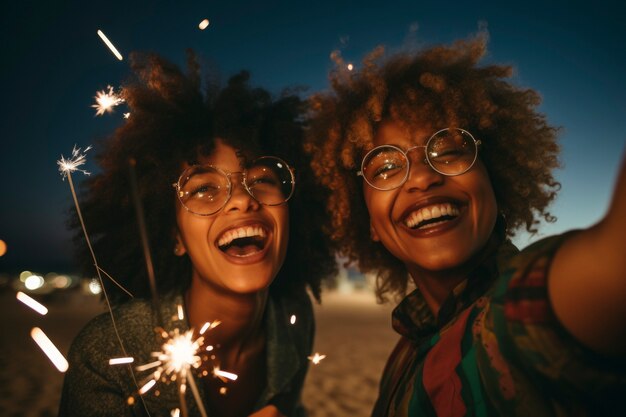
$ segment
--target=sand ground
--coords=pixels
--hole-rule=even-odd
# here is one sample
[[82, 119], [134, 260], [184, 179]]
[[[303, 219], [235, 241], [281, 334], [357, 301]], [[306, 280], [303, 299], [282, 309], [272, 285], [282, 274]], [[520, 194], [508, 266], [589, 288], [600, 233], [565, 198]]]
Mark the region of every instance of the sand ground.
[[[303, 401], [312, 417], [368, 416], [376, 397], [379, 378], [386, 359], [398, 337], [390, 328], [391, 305], [379, 306], [374, 301], [374, 296], [369, 292], [356, 292], [350, 293], [326, 292], [322, 305], [316, 305], [317, 335], [314, 350], [327, 356], [317, 365], [312, 365], [306, 380], [303, 396]], [[104, 310], [97, 297], [76, 292], [68, 292], [43, 301], [50, 311], [46, 316], [41, 316], [17, 301], [13, 292], [3, 292], [0, 297], [0, 416], [55, 416], [60, 398], [63, 376], [48, 360], [30, 337], [30, 330], [35, 326], [40, 327], [57, 346], [62, 353], [66, 354], [74, 336], [89, 319]]]

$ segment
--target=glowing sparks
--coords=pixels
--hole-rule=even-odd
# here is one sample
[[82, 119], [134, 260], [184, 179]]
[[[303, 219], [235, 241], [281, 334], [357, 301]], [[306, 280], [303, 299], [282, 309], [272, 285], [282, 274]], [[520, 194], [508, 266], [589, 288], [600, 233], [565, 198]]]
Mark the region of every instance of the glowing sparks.
[[181, 405], [184, 400], [184, 395], [189, 385], [202, 417], [207, 416], [191, 371], [200, 367], [202, 362], [199, 352], [204, 340], [203, 336], [193, 339], [193, 329], [181, 333], [178, 328], [168, 333], [160, 327], [154, 330], [165, 340], [160, 351], [151, 353], [157, 360], [151, 363], [139, 366], [134, 369], [140, 372], [152, 369], [155, 370], [147, 377], [146, 382], [139, 390], [140, 395], [144, 394], [154, 386], [159, 379], [167, 383], [176, 381], [181, 399]]
[[220, 325], [222, 321], [216, 320], [212, 322], [206, 322], [202, 327], [199, 332], [200, 335], [202, 335], [208, 330], [210, 330]]
[[111, 42], [101, 30], [98, 30], [97, 33], [99, 36], [117, 58], [118, 60], [122, 61], [123, 59], [122, 55], [119, 52]]
[[347, 66], [348, 71], [352, 71], [354, 69], [354, 65], [351, 63], [350, 62]]
[[213, 369], [213, 375], [218, 378], [222, 380], [224, 383], [228, 379], [233, 381], [237, 380], [238, 376], [235, 374], [230, 372], [224, 371], [223, 371], [218, 367], [220, 366], [215, 366]]
[[81, 148], [77, 148], [75, 145], [72, 151], [72, 155], [70, 159], [65, 159], [63, 155], [61, 155], [61, 159], [57, 161], [57, 163], [60, 172], [64, 179], [68, 174], [77, 171], [81, 172], [86, 175], [90, 175], [90, 173], [84, 170], [78, 168], [86, 163], [86, 153], [92, 148], [89, 146], [81, 153]]
[[177, 328], [170, 335], [163, 330], [159, 333], [165, 340], [161, 352], [153, 352], [152, 354], [157, 360], [148, 364], [143, 365], [136, 367], [136, 370], [141, 372], [146, 370], [156, 368], [152, 375], [153, 379], [158, 380], [163, 373], [168, 376], [172, 382], [180, 377], [184, 381], [190, 368], [198, 368], [201, 363], [201, 359], [198, 353], [203, 342], [204, 338], [200, 337], [194, 340], [193, 337], [193, 331], [189, 330], [181, 334]]
[[131, 113], [129, 112], [123, 114], [124, 119], [128, 119], [129, 118]]
[[200, 347], [203, 341], [203, 337], [193, 340], [193, 331], [189, 330], [181, 334], [176, 328], [170, 339], [165, 342], [162, 348], [162, 351], [154, 354], [163, 364], [164, 372], [168, 375], [175, 373], [180, 374], [186, 373], [191, 367], [198, 368], [201, 363], [201, 359], [198, 353]]
[[40, 328], [34, 327], [31, 331], [31, 336], [34, 340], [55, 366], [60, 372], [66, 372], [69, 366], [67, 361], [53, 343]]
[[291, 315], [290, 320], [290, 324], [292, 324], [292, 325], [296, 323], [296, 315]]
[[113, 87], [109, 85], [106, 90], [98, 91], [95, 96], [96, 104], [90, 106], [96, 109], [96, 116], [100, 116], [108, 112], [112, 112], [114, 107], [124, 102], [124, 99], [115, 93]]
[[134, 358], [130, 357], [123, 357], [119, 358], [111, 358], [109, 361], [109, 365], [113, 365], [124, 364], [132, 363], [134, 362]]
[[47, 315], [48, 309], [44, 306], [23, 292], [19, 291], [16, 295], [16, 298], [23, 303], [37, 312], [42, 315]]
[[325, 355], [320, 355], [320, 354], [316, 352], [313, 356], [308, 356], [308, 359], [315, 365], [319, 364], [321, 360], [322, 360], [327, 356]]
[[184, 320], [184, 311], [183, 306], [179, 304], [177, 307], [178, 320]]
[[208, 19], [205, 19], [201, 21], [198, 26], [200, 30], [202, 30], [206, 29], [209, 25], [209, 23], [210, 23]]
[[139, 394], [142, 395], [149, 391], [156, 383], [156, 380], [152, 379], [151, 379], [139, 389]]
[[179, 417], [180, 415], [180, 409], [176, 408], [172, 410], [171, 409], [170, 416], [173, 417]]

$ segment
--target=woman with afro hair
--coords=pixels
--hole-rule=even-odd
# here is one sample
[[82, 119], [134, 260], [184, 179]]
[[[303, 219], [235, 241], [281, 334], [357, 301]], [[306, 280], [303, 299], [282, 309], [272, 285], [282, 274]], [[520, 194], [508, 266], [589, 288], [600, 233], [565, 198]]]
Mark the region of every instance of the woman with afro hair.
[[602, 221], [590, 228], [544, 239], [520, 252], [509, 240], [521, 226], [534, 233], [539, 220], [555, 221], [547, 208], [560, 186], [551, 173], [558, 165], [557, 131], [536, 108], [540, 101], [537, 92], [512, 85], [507, 79], [512, 73], [508, 66], [478, 64], [486, 51], [486, 35], [385, 58], [380, 48], [369, 54], [358, 72], [347, 71], [342, 62], [331, 76], [332, 91], [312, 98], [314, 120], [306, 144], [317, 180], [331, 192], [325, 206], [331, 218], [325, 229], [348, 262], [355, 262], [362, 271], [377, 274], [377, 296], [405, 296], [392, 315], [393, 327], [401, 336], [384, 370], [373, 416], [507, 416], [626, 415], [623, 396], [626, 391], [626, 258], [623, 250], [626, 233], [626, 168], [622, 167], [610, 209]]
[[[60, 408], [60, 416], [116, 415], [169, 416], [173, 410], [182, 408], [183, 415], [198, 416], [203, 408], [212, 416], [304, 416], [300, 398], [314, 335], [313, 312], [307, 289], [319, 300], [321, 280], [335, 271], [335, 260], [328, 240], [319, 229], [324, 199], [308, 171], [309, 159], [302, 151], [304, 103], [296, 96], [287, 93], [277, 99], [261, 88], [250, 88], [246, 71], [234, 76], [223, 89], [210, 82], [203, 88], [198, 60], [190, 52], [187, 73], [157, 55], [134, 55], [132, 62], [134, 76], [124, 87], [123, 96], [130, 109], [130, 118], [100, 145], [97, 160], [102, 171], [88, 180], [83, 191], [83, 214], [102, 268], [134, 296], [130, 298], [112, 284], [106, 287], [116, 306], [111, 315], [104, 314], [89, 322], [72, 344]], [[178, 382], [157, 378], [156, 386], [142, 396], [138, 392], [151, 371], [140, 371], [135, 366], [155, 362], [151, 352], [159, 352], [163, 343], [162, 330], [199, 333], [205, 323], [222, 323], [205, 333], [200, 355], [206, 359], [198, 369], [191, 369], [202, 402], [197, 405], [189, 385], [181, 402]], [[146, 229], [149, 236], [160, 308], [154, 307], [129, 180], [129, 163], [133, 160], [139, 197], [144, 208]], [[93, 272], [87, 246], [80, 236], [79, 223], [73, 224], [86, 270]], [[226, 382], [211, 375], [215, 367], [238, 375], [238, 380]], [[134, 366], [109, 365], [109, 358], [133, 356]]]

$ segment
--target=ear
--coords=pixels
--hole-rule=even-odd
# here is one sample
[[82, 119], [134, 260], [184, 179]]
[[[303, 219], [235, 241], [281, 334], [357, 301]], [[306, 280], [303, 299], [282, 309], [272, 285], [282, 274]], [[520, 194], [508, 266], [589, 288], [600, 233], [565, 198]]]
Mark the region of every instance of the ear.
[[375, 228], [370, 221], [370, 234], [372, 241], [379, 242], [380, 240], [380, 238]]
[[177, 256], [181, 256], [185, 255], [187, 251], [179, 231], [176, 231], [175, 236], [174, 254]]

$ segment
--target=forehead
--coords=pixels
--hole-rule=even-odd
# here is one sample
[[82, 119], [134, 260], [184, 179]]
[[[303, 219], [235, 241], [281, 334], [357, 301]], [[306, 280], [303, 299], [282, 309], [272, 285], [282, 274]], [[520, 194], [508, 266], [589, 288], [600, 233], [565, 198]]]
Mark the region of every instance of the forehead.
[[381, 122], [374, 136], [374, 146], [377, 146], [387, 144], [392, 144], [404, 147], [415, 145], [424, 145], [432, 133], [433, 133], [432, 128], [426, 125], [411, 125], [391, 120], [386, 120]]
[[[198, 155], [195, 164], [206, 165], [212, 165], [228, 171], [237, 171], [242, 169], [253, 156], [250, 152], [245, 152], [226, 143], [220, 139], [216, 139], [215, 145], [210, 154], [206, 155]], [[189, 167], [190, 163], [184, 163], [183, 168]]]

